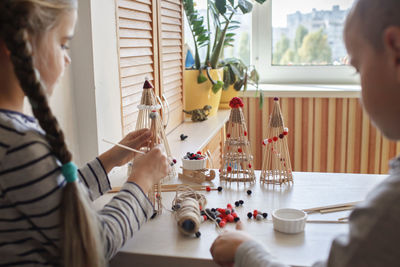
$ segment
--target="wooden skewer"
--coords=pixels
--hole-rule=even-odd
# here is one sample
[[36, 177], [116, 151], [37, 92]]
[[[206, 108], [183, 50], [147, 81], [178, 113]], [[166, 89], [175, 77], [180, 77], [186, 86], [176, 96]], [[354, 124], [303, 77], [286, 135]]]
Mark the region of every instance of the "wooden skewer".
[[102, 140], [102, 141], [107, 143], [112, 144], [125, 149], [130, 151], [142, 154], [145, 154], [145, 152], [131, 148], [127, 146], [120, 144], [116, 143], [103, 139]]
[[331, 205], [318, 207], [307, 209], [303, 209], [303, 211], [308, 213], [317, 212], [321, 210], [328, 209], [337, 208], [342, 207], [353, 206], [361, 202], [359, 201], [354, 201], [356, 202], [351, 202], [340, 204]]
[[[176, 190], [177, 189], [172, 187], [168, 188], [165, 188], [162, 184], [161, 188], [161, 192], [175, 192]], [[121, 189], [121, 187], [114, 187], [107, 193], [116, 193], [120, 191]], [[206, 190], [206, 189], [205, 185], [204, 187], [199, 187], [191, 188], [195, 191], [201, 191]], [[215, 191], [219, 189], [215, 188], [211, 188], [210, 186], [210, 190], [212, 191]]]
[[349, 217], [343, 217], [338, 219], [340, 221], [345, 221], [349, 219]]
[[342, 207], [328, 209], [324, 209], [318, 211], [322, 214], [328, 213], [335, 212], [350, 210], [354, 208], [354, 206], [346, 206]]
[[308, 220], [305, 222], [310, 223], [326, 223], [337, 224], [341, 224], [348, 223], [348, 221], [340, 220], [342, 221], [338, 220]]

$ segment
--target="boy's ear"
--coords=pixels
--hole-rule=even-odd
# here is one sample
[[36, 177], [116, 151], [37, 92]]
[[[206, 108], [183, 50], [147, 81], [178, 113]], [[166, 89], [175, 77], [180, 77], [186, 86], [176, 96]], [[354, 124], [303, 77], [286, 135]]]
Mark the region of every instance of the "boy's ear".
[[8, 57], [9, 57], [11, 53], [10, 52], [6, 45], [5, 45], [4, 41], [0, 39], [0, 54], [4, 54]]
[[400, 27], [396, 26], [389, 26], [384, 32], [383, 39], [384, 37], [384, 45], [390, 57], [390, 58], [394, 60], [392, 62], [396, 65], [396, 69], [397, 67], [400, 74]]

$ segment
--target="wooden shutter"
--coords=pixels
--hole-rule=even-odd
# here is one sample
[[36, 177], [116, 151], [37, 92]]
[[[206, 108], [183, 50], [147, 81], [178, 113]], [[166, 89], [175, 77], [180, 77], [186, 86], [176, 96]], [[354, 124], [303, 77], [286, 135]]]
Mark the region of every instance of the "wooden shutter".
[[135, 129], [138, 113], [137, 105], [139, 104], [142, 92], [143, 84], [146, 77], [155, 85], [159, 83], [158, 76], [157, 32], [156, 15], [157, 6], [156, 1], [146, 0], [116, 0], [117, 6], [117, 27], [119, 54], [119, 62], [121, 97], [122, 123], [124, 136]]
[[168, 132], [178, 126], [183, 120], [183, 94], [183, 41], [183, 8], [180, 0], [158, 0], [159, 5], [158, 8], [158, 31], [159, 41], [160, 83], [163, 96], [165, 97], [169, 105], [169, 123], [166, 131]]
[[140, 101], [143, 83], [146, 76], [155, 86], [157, 95], [164, 96], [169, 104], [170, 112], [170, 118], [167, 132], [180, 124], [183, 120], [182, 110], [183, 66], [183, 15], [180, 0], [116, 0], [117, 8], [117, 32], [118, 36], [120, 83], [121, 93], [122, 123], [124, 135], [135, 129], [138, 113], [137, 106]]

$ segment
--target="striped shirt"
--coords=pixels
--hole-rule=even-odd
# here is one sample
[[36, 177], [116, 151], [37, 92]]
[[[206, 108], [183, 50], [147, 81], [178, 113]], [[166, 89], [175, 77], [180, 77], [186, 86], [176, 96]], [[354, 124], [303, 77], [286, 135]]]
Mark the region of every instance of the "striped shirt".
[[[52, 153], [49, 146], [44, 137], [44, 133], [33, 118], [19, 113], [0, 109], [0, 266], [51, 266], [60, 265], [61, 223], [60, 206], [63, 188], [67, 184], [61, 173], [59, 163]], [[127, 181], [123, 186], [120, 192], [101, 210], [97, 212], [99, 227], [105, 247], [105, 255], [110, 259], [124, 244], [154, 213], [154, 207], [138, 185]], [[97, 158], [87, 164], [78, 171], [80, 179], [87, 188], [91, 199], [95, 199], [111, 189], [108, 177], [100, 161]]]

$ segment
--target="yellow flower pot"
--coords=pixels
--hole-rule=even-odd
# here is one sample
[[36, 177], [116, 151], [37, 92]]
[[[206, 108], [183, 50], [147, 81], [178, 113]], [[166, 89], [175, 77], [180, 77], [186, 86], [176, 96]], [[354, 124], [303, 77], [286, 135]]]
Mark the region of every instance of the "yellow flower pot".
[[[213, 116], [217, 113], [220, 101], [222, 89], [215, 94], [212, 90], [212, 84], [208, 79], [206, 82], [199, 84], [197, 82], [197, 78], [199, 74], [199, 70], [185, 70], [184, 73], [184, 109], [187, 111], [203, 108], [206, 105], [210, 105], [212, 108], [210, 112], [209, 116]], [[214, 80], [218, 80], [222, 81], [223, 77], [223, 68], [219, 69], [214, 69], [210, 70], [210, 75]], [[203, 75], [207, 76], [205, 71], [203, 71]], [[187, 115], [185, 116], [188, 118], [191, 116]]]
[[229, 102], [230, 102], [232, 98], [240, 96], [239, 95], [240, 91], [236, 91], [233, 86], [232, 84], [231, 86], [229, 86], [227, 90], [222, 90], [221, 98], [219, 108], [222, 109], [230, 109]]

